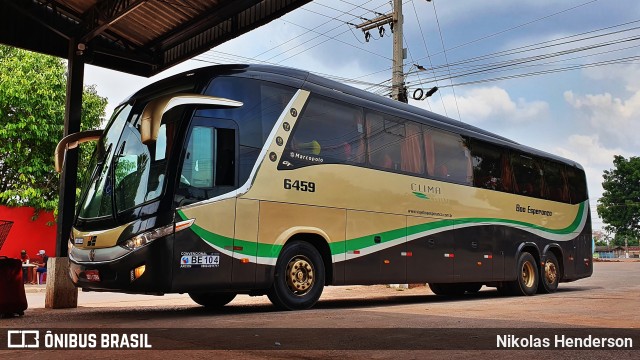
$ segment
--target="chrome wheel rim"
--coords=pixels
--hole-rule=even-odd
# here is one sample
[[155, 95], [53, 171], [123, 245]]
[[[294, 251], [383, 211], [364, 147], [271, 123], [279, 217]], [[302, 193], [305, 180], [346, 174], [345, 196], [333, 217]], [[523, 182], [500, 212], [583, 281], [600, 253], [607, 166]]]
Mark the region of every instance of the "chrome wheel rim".
[[558, 274], [557, 273], [557, 269], [556, 264], [550, 261], [546, 261], [545, 266], [545, 278], [547, 283], [549, 284], [553, 284], [556, 282]]
[[522, 277], [523, 285], [529, 288], [533, 287], [534, 282], [535, 278], [535, 274], [533, 266], [529, 261], [525, 261], [522, 267]]
[[312, 288], [315, 281], [315, 275], [313, 265], [312, 267], [311, 262], [306, 256], [298, 255], [290, 260], [287, 265], [287, 286], [294, 295], [301, 296], [305, 295]]

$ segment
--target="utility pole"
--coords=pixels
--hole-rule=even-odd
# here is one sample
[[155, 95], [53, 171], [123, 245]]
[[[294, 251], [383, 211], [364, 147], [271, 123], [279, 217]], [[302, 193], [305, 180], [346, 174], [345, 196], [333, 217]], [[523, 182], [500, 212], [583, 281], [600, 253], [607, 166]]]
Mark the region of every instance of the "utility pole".
[[393, 4], [393, 19], [394, 23], [393, 40], [393, 62], [392, 85], [392, 97], [393, 99], [407, 103], [408, 99], [404, 83], [403, 63], [404, 61], [403, 32], [402, 0], [394, 0]]
[[405, 51], [403, 45], [403, 29], [402, 0], [393, 0], [393, 12], [389, 14], [379, 16], [371, 20], [366, 21], [355, 27], [361, 29], [365, 34], [366, 41], [369, 41], [370, 34], [368, 30], [378, 29], [382, 38], [384, 32], [383, 25], [390, 24], [393, 35], [393, 53], [392, 76], [392, 98], [406, 103], [408, 102], [407, 92], [404, 83], [403, 63]]

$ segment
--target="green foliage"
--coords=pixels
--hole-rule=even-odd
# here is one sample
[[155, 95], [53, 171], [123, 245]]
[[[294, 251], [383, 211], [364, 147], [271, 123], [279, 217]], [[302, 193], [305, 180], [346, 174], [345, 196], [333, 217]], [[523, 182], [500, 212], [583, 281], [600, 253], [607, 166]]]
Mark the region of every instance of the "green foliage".
[[[40, 210], [53, 210], [57, 208], [59, 178], [53, 167], [53, 155], [57, 142], [63, 137], [66, 90], [66, 63], [61, 59], [1, 45], [0, 46], [0, 204], [11, 206], [30, 206]], [[84, 88], [82, 116], [82, 130], [98, 128], [104, 117], [104, 110], [107, 104], [107, 99], [99, 96], [94, 86]], [[85, 169], [88, 158], [87, 151], [82, 151], [79, 169]]]
[[632, 242], [637, 244], [637, 240], [640, 234], [640, 157], [630, 157], [628, 160], [621, 156], [617, 155], [614, 158], [614, 169], [609, 170], [605, 170], [603, 175], [604, 181], [602, 184], [604, 189], [603, 197], [598, 201], [597, 211], [599, 215], [607, 225], [605, 229], [616, 234], [613, 243], [617, 245], [624, 244], [624, 238], [626, 237], [631, 245]]
[[626, 245], [631, 246], [635, 246], [639, 245], [639, 243], [638, 238], [627, 237], [623, 235], [616, 235], [612, 241], [611, 240], [611, 245], [614, 246], [620, 246], [624, 247]]
[[598, 246], [606, 246], [609, 244], [604, 240], [599, 240], [595, 242], [595, 245]]

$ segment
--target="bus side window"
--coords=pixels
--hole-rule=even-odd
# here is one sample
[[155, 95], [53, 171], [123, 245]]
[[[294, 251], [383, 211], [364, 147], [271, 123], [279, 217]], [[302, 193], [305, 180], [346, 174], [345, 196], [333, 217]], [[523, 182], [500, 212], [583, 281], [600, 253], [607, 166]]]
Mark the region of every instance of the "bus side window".
[[424, 163], [422, 134], [421, 125], [408, 121], [405, 124], [406, 137], [405, 137], [401, 147], [401, 170], [405, 172], [421, 175], [424, 175]]
[[433, 170], [429, 170], [429, 174], [435, 178], [465, 184], [471, 184], [472, 180], [472, 166], [471, 155], [467, 145], [467, 140], [458, 135], [454, 134], [427, 128], [430, 141], [432, 142], [433, 150], [431, 154], [427, 154], [428, 158], [427, 162], [428, 166], [433, 163]]
[[544, 198], [554, 201], [569, 203], [570, 201], [569, 190], [564, 169], [564, 165], [550, 161], [544, 161]]
[[322, 158], [323, 163], [364, 163], [364, 131], [362, 121], [362, 112], [361, 108], [316, 95], [311, 97], [308, 103], [300, 115], [288, 143], [287, 148], [301, 154], [310, 155]]
[[206, 126], [194, 126], [191, 131], [182, 166], [176, 198], [179, 203], [189, 203], [204, 200], [217, 196], [234, 189], [236, 184], [235, 147], [235, 129], [217, 128]]
[[503, 171], [502, 152], [500, 148], [478, 141], [473, 141], [471, 150], [473, 170], [473, 182], [475, 187], [476, 187], [500, 191], [504, 191], [503, 176]]
[[366, 116], [368, 155], [370, 164], [374, 167], [392, 170], [401, 170], [401, 148], [406, 136], [404, 121], [387, 115], [373, 112], [368, 112]]
[[199, 188], [204, 188], [213, 187], [213, 157], [214, 135], [214, 129], [209, 127], [199, 126], [195, 126], [192, 131], [189, 141], [180, 179], [180, 183], [189, 186]]
[[520, 154], [512, 154], [511, 163], [513, 169], [515, 180], [516, 180], [515, 193], [526, 196], [539, 198], [543, 198], [542, 189], [543, 170], [539, 165], [537, 160], [531, 157]]
[[584, 171], [576, 167], [567, 166], [566, 168], [567, 180], [570, 192], [571, 204], [578, 204], [588, 199], [587, 189], [586, 184], [586, 179]]

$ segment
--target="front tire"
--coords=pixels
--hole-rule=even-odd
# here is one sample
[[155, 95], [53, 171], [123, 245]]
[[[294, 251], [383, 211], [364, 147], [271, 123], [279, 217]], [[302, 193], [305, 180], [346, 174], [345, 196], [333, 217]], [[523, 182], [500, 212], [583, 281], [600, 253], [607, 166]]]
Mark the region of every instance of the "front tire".
[[511, 293], [514, 295], [520, 295], [529, 296], [533, 295], [537, 292], [539, 279], [539, 274], [536, 260], [529, 252], [522, 252], [518, 259], [516, 271], [517, 271], [517, 277], [516, 281], [510, 283]]
[[189, 295], [194, 302], [207, 308], [215, 309], [220, 308], [232, 301], [236, 297], [236, 293], [189, 293]]
[[552, 252], [548, 252], [545, 258], [546, 258], [545, 262], [543, 266], [540, 270], [540, 279], [538, 287], [538, 293], [552, 293], [557, 290], [560, 278], [560, 270], [558, 262], [556, 257]]
[[311, 308], [318, 300], [322, 293], [325, 282], [325, 267], [321, 256], [317, 249], [309, 243], [300, 241], [295, 241], [285, 246], [277, 261], [275, 269], [274, 281], [267, 294], [271, 302], [278, 308], [282, 310], [302, 310]]

